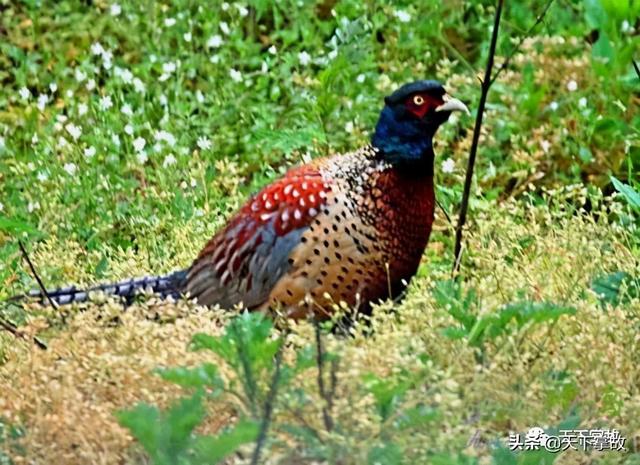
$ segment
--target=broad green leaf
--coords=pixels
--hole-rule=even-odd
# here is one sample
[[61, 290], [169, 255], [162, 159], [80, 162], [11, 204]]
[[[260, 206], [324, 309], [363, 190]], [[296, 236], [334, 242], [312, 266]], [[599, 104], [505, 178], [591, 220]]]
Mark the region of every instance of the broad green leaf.
[[257, 423], [249, 421], [242, 421], [231, 429], [222, 433], [215, 437], [209, 436], [201, 436], [195, 439], [193, 448], [195, 453], [194, 460], [190, 463], [209, 464], [214, 464], [219, 462], [238, 449], [241, 445], [255, 441], [259, 432], [259, 428]]
[[622, 182], [615, 177], [611, 176], [610, 178], [614, 186], [618, 192], [622, 194], [631, 207], [640, 212], [640, 193], [633, 188], [629, 185]]

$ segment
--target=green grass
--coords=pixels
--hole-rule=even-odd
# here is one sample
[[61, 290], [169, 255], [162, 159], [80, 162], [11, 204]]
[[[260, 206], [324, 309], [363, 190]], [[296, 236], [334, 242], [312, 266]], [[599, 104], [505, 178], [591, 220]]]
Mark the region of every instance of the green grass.
[[[85, 2], [0, 2], [0, 301], [36, 286], [18, 250], [17, 239], [24, 239], [46, 284], [90, 283], [183, 268], [248, 195], [303, 159], [357, 148], [368, 140], [385, 96], [398, 85], [415, 79], [438, 78], [473, 110], [480, 94], [477, 79], [484, 65], [493, 15], [492, 2], [388, 3], [350, 0], [215, 3], [179, 1]], [[453, 229], [440, 212], [432, 240], [405, 303], [380, 305], [372, 323], [374, 335], [326, 339], [343, 368], [336, 400], [336, 431], [324, 433], [313, 375], [293, 375], [282, 394], [291, 409], [277, 409], [267, 453], [296, 464], [296, 453], [333, 463], [399, 463], [451, 463], [490, 459], [489, 451], [465, 447], [476, 430], [488, 441], [537, 425], [554, 426], [577, 413], [582, 425], [619, 427], [629, 438], [638, 431], [637, 344], [639, 241], [637, 199], [618, 181], [638, 190], [640, 158], [639, 81], [630, 62], [640, 45], [639, 3], [628, 1], [557, 1], [490, 91], [473, 192], [462, 289], [446, 283], [452, 259]], [[167, 406], [179, 393], [148, 371], [163, 364], [185, 365], [221, 359], [183, 351], [192, 335], [203, 328], [221, 335], [228, 317], [217, 310], [204, 314], [188, 306], [160, 307], [161, 323], [148, 322], [150, 309], [143, 306], [122, 316], [119, 309], [95, 304], [84, 312], [0, 306], [0, 315], [49, 340], [53, 353], [70, 361], [69, 375], [89, 380], [100, 395], [92, 401], [85, 392], [74, 409], [60, 399], [72, 399], [77, 388], [61, 381], [69, 393], [52, 394], [45, 376], [58, 360], [0, 333], [0, 383], [16, 396], [0, 406], [0, 423], [21, 437], [1, 440], [13, 457], [37, 457], [46, 463], [59, 450], [41, 447], [45, 441], [73, 455], [73, 443], [88, 441], [87, 463], [105, 457], [134, 462], [140, 453], [116, 424], [113, 413], [142, 400]], [[439, 130], [437, 166], [452, 158], [453, 172], [437, 170], [438, 200], [455, 220], [474, 119], [463, 115]], [[498, 65], [532, 24], [546, 2], [507, 2], [498, 48]], [[225, 421], [207, 423], [211, 435], [234, 423], [237, 416], [255, 419], [226, 393], [206, 408], [228, 413]], [[53, 412], [87, 420], [93, 404], [103, 415], [91, 434], [52, 421]], [[427, 426], [417, 423], [403, 430], [391, 420], [424, 407]], [[285, 362], [313, 341], [313, 330], [301, 325]], [[608, 463], [636, 463], [635, 445], [625, 454], [608, 453], [598, 459]], [[111, 370], [118, 373], [122, 398], [105, 386]], [[229, 383], [242, 383], [242, 374], [228, 367], [222, 377]], [[579, 464], [587, 455], [571, 454], [561, 460]], [[592, 288], [613, 293], [599, 301]], [[169, 342], [175, 353], [166, 355], [161, 346]], [[125, 328], [103, 324], [116, 318]]]

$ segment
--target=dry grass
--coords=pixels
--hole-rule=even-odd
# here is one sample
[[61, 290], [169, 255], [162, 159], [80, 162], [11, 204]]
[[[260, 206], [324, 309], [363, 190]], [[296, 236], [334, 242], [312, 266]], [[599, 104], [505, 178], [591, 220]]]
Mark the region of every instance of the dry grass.
[[[579, 189], [549, 194], [549, 207], [535, 207], [509, 202], [480, 214], [471, 232], [468, 285], [478, 290], [482, 312], [490, 312], [505, 303], [524, 298], [570, 304], [577, 309], [576, 315], [560, 317], [557, 323], [525, 327], [487, 344], [484, 363], [479, 364], [472, 348], [464, 342], [445, 338], [440, 330], [455, 323], [443, 309], [436, 308], [429, 290], [439, 273], [415, 281], [407, 299], [401, 305], [384, 304], [377, 308], [372, 324], [373, 335], [350, 338], [327, 336], [328, 349], [341, 355], [334, 415], [342, 434], [324, 432], [313, 376], [302, 376], [296, 381], [315, 402], [297, 410], [277, 408], [275, 435], [291, 443], [292, 439], [276, 425], [299, 421], [301, 417], [335, 447], [348, 451], [349, 463], [365, 462], [367, 447], [385, 427], [375, 417], [372, 397], [363, 393], [362, 375], [372, 372], [389, 379], [401, 372], [420, 373], [403, 406], [425, 402], [438, 409], [442, 417], [439, 428], [418, 430], [400, 439], [411, 455], [419, 456], [421, 450], [465, 449], [466, 454], [488, 456], [488, 449], [465, 446], [474, 433], [486, 441], [537, 425], [555, 425], [575, 407], [585, 427], [619, 428], [629, 439], [628, 447], [634, 450], [633, 439], [640, 435], [640, 408], [637, 321], [640, 305], [637, 300], [615, 309], [603, 309], [589, 287], [590, 279], [598, 273], [620, 269], [638, 273], [638, 261], [630, 252], [625, 231], [607, 220], [604, 207], [596, 206], [596, 215], [570, 211], [568, 198], [578, 199], [585, 194]], [[14, 463], [124, 463], [141, 460], [129, 434], [115, 422], [113, 411], [142, 401], [165, 405], [180, 392], [173, 386], [150, 373], [157, 366], [192, 365], [211, 356], [186, 350], [190, 337], [197, 332], [220, 334], [229, 315], [219, 310], [207, 310], [184, 303], [149, 303], [122, 310], [114, 304], [94, 304], [66, 315], [64, 324], [52, 312], [32, 322], [32, 329], [54, 324], [47, 352], [2, 334], [5, 363], [0, 368], [0, 415], [11, 423], [24, 426], [27, 435], [19, 442], [25, 453], [14, 453]], [[234, 419], [234, 408], [230, 398], [210, 407], [214, 413], [205, 429], [213, 431]], [[291, 358], [295, 347], [313, 342], [312, 328], [306, 323], [294, 328], [287, 357]], [[293, 449], [279, 446], [270, 450], [271, 463], [296, 463]], [[586, 454], [564, 455], [562, 463], [592, 463]], [[575, 391], [568, 404], [556, 397], [565, 385]], [[622, 463], [625, 455], [613, 451], [605, 455], [608, 463]], [[565, 381], [550, 382], [550, 371], [568, 373]], [[426, 369], [415, 362], [418, 354], [428, 354]], [[50, 251], [45, 248], [35, 258], [46, 261]], [[520, 239], [533, 237], [525, 248]], [[280, 405], [292, 405], [286, 397]], [[613, 398], [619, 408], [610, 407]]]

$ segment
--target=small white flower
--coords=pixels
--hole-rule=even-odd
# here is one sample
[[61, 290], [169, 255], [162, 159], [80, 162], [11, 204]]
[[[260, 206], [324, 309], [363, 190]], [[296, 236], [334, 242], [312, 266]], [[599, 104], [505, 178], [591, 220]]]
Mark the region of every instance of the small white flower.
[[129, 117], [130, 117], [133, 115], [133, 111], [131, 106], [128, 104], [124, 104], [121, 109], [121, 113]]
[[41, 94], [38, 96], [37, 103], [37, 107], [40, 111], [44, 111], [45, 108], [48, 101], [48, 96], [45, 94]]
[[149, 61], [152, 63], [156, 63], [157, 59], [157, 56], [154, 54], [150, 54], [149, 57]]
[[34, 146], [39, 142], [39, 138], [37, 134], [38, 133], [34, 133], [31, 139], [31, 143], [33, 147]]
[[111, 139], [112, 139], [112, 143], [117, 147], [119, 147], [121, 144], [120, 137], [116, 134], [112, 134]]
[[267, 63], [265, 62], [267, 61], [263, 61], [261, 65], [261, 73], [265, 74], [266, 73], [268, 72], [269, 68]]
[[233, 68], [232, 67], [229, 71], [229, 74], [232, 80], [236, 82], [241, 82], [242, 80], [242, 76], [241, 72]]
[[91, 159], [96, 153], [96, 149], [94, 146], [90, 146], [84, 149], [84, 156], [89, 159]]
[[217, 55], [212, 55], [210, 58], [210, 62], [213, 64], [218, 64], [220, 62], [220, 58], [219, 55], [215, 54]]
[[357, 82], [360, 83], [364, 83], [364, 82], [366, 78], [365, 74], [359, 74], [356, 79]]
[[559, 106], [558, 102], [554, 101], [552, 101], [549, 105], [549, 109], [552, 111], [556, 111], [559, 107]]
[[91, 53], [94, 55], [101, 55], [104, 53], [104, 49], [100, 43], [98, 42], [94, 42], [91, 46]]
[[625, 19], [625, 20], [622, 21], [621, 26], [621, 31], [622, 33], [626, 33], [630, 31], [631, 29], [631, 27], [629, 21]]
[[168, 154], [165, 158], [163, 162], [163, 167], [166, 168], [175, 164], [176, 164], [177, 161], [174, 155], [172, 154]]
[[176, 23], [176, 22], [175, 18], [173, 18], [169, 17], [171, 18], [166, 18], [164, 21], [165, 26], [167, 27], [171, 27], [175, 25]]
[[86, 114], [88, 110], [88, 106], [84, 103], [80, 103], [77, 108], [79, 116], [82, 116]]
[[4, 210], [4, 206], [0, 201], [0, 211], [3, 211]]
[[67, 91], [65, 93], [66, 98], [71, 99], [73, 97], [74, 93], [72, 89], [67, 89]]
[[354, 125], [352, 121], [348, 121], [345, 125], [345, 131], [348, 133], [352, 133], [354, 129]]
[[104, 50], [101, 56], [103, 61], [103, 67], [107, 70], [109, 70], [112, 66], [113, 53], [109, 50]]
[[133, 147], [136, 152], [141, 152], [144, 148], [146, 144], [146, 140], [141, 137], [137, 137], [133, 142]]
[[277, 53], [277, 49], [275, 45], [271, 45], [268, 50], [269, 53], [273, 55], [276, 55]]
[[224, 11], [228, 11], [230, 5], [228, 4], [230, 3], [224, 2], [223, 2], [221, 6], [221, 9]]
[[61, 149], [66, 147], [68, 146], [68, 142], [64, 136], [60, 136], [58, 140], [57, 147]]
[[133, 74], [130, 70], [125, 68], [126, 69], [121, 69], [120, 76], [119, 76], [125, 84], [131, 84], [133, 80]]
[[567, 89], [571, 92], [575, 91], [578, 89], [578, 85], [576, 81], [574, 80], [570, 80], [567, 84]]
[[236, 7], [240, 16], [243, 17], [244, 17], [248, 16], [249, 12], [249, 11], [246, 7], [242, 5], [236, 4]]
[[36, 210], [40, 209], [40, 205], [38, 201], [34, 202], [29, 202], [28, 206], [27, 207], [28, 212], [31, 213]]
[[168, 104], [168, 100], [166, 96], [167, 95], [161, 94], [159, 97], [159, 103], [163, 106], [167, 106]]
[[162, 151], [162, 145], [158, 142], [154, 144], [153, 147], [154, 152], [159, 153]]
[[186, 32], [188, 33], [184, 33], [183, 36], [184, 40], [189, 43], [192, 40], [192, 36], [191, 32]]
[[543, 151], [543, 152], [548, 153], [550, 148], [551, 148], [551, 143], [547, 140], [544, 139], [540, 141], [540, 145]]
[[87, 83], [86, 85], [86, 89], [89, 91], [91, 91], [96, 88], [96, 83], [94, 79], [90, 79]]
[[147, 153], [143, 151], [136, 153], [136, 158], [139, 164], [145, 164], [148, 159]]
[[171, 147], [175, 146], [176, 140], [174, 136], [170, 133], [169, 132], [164, 130], [160, 130], [155, 132], [155, 139], [158, 141], [163, 141], [167, 143]]
[[0, 150], [4, 149], [6, 146], [5, 138], [2, 136], [0, 136]]
[[67, 131], [76, 142], [80, 137], [82, 133], [82, 128], [73, 124], [74, 123], [69, 123], [64, 127]]
[[411, 19], [411, 15], [407, 12], [403, 10], [399, 10], [394, 13], [394, 14], [399, 21], [404, 23], [408, 23]]
[[74, 71], [74, 76], [76, 80], [78, 83], [82, 83], [87, 77], [87, 76], [80, 68], [76, 68]]
[[101, 109], [106, 111], [106, 110], [110, 109], [113, 105], [112, 99], [109, 95], [105, 95], [100, 99], [100, 103], [99, 104]]
[[138, 78], [137, 77], [133, 79], [133, 85], [136, 92], [140, 93], [144, 93], [145, 91], [145, 86], [143, 82]]
[[332, 50], [328, 55], [329, 60], [333, 60], [337, 57], [338, 53], [338, 51], [336, 50]]
[[302, 66], [305, 66], [309, 64], [311, 60], [311, 58], [310, 54], [305, 51], [303, 51], [298, 54], [298, 58], [299, 62]]
[[198, 147], [202, 150], [206, 150], [210, 149], [212, 145], [209, 139], [205, 137], [199, 137], [196, 143]]
[[126, 124], [124, 128], [124, 132], [129, 135], [131, 135], [134, 133], [134, 129], [132, 125], [130, 124]]
[[207, 44], [206, 44], [208, 48], [216, 48], [220, 47], [223, 43], [223, 38], [219, 35], [213, 35], [208, 39]]
[[578, 102], [579, 107], [584, 108], [587, 106], [587, 99], [585, 97], [581, 97]]
[[228, 35], [230, 34], [230, 30], [229, 25], [225, 22], [224, 21], [220, 23], [219, 27], [223, 34]]
[[67, 172], [68, 175], [73, 176], [75, 175], [77, 168], [77, 166], [73, 163], [66, 163], [63, 168], [65, 172]]
[[54, 82], [53, 82], [49, 84], [49, 88], [52, 94], [56, 92], [58, 87], [57, 88], [57, 84]]
[[453, 159], [449, 158], [448, 158], [442, 162], [441, 167], [442, 172], [447, 173], [453, 173], [455, 169], [455, 163]]
[[26, 100], [30, 98], [31, 94], [28, 88], [24, 86], [20, 88], [18, 92], [22, 100]]
[[48, 175], [46, 172], [42, 171], [37, 174], [37, 177], [38, 181], [43, 182], [47, 181], [48, 179]]
[[203, 103], [205, 99], [203, 93], [199, 90], [197, 90], [195, 94], [196, 99], [198, 102], [199, 103]]
[[110, 7], [110, 14], [113, 16], [119, 16], [121, 13], [121, 6], [117, 3], [113, 3]]

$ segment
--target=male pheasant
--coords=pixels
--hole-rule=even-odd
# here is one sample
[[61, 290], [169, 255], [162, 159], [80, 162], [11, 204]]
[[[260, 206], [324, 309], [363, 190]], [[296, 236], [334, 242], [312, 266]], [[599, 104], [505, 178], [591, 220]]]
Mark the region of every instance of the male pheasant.
[[367, 311], [373, 301], [399, 295], [416, 270], [428, 241], [434, 216], [434, 156], [432, 137], [453, 111], [469, 111], [462, 102], [449, 96], [439, 81], [425, 80], [404, 85], [387, 97], [370, 144], [350, 153], [319, 159], [293, 169], [252, 197], [206, 245], [190, 267], [166, 276], [142, 278], [80, 290], [73, 287], [47, 292], [58, 305], [86, 300], [90, 291], [100, 291], [130, 299], [142, 290], [149, 289], [163, 296], [196, 298], [199, 304], [231, 307], [239, 304], [251, 310], [279, 309], [292, 318], [304, 317], [311, 311], [319, 318], [328, 317], [332, 303], [343, 301], [353, 308]]

